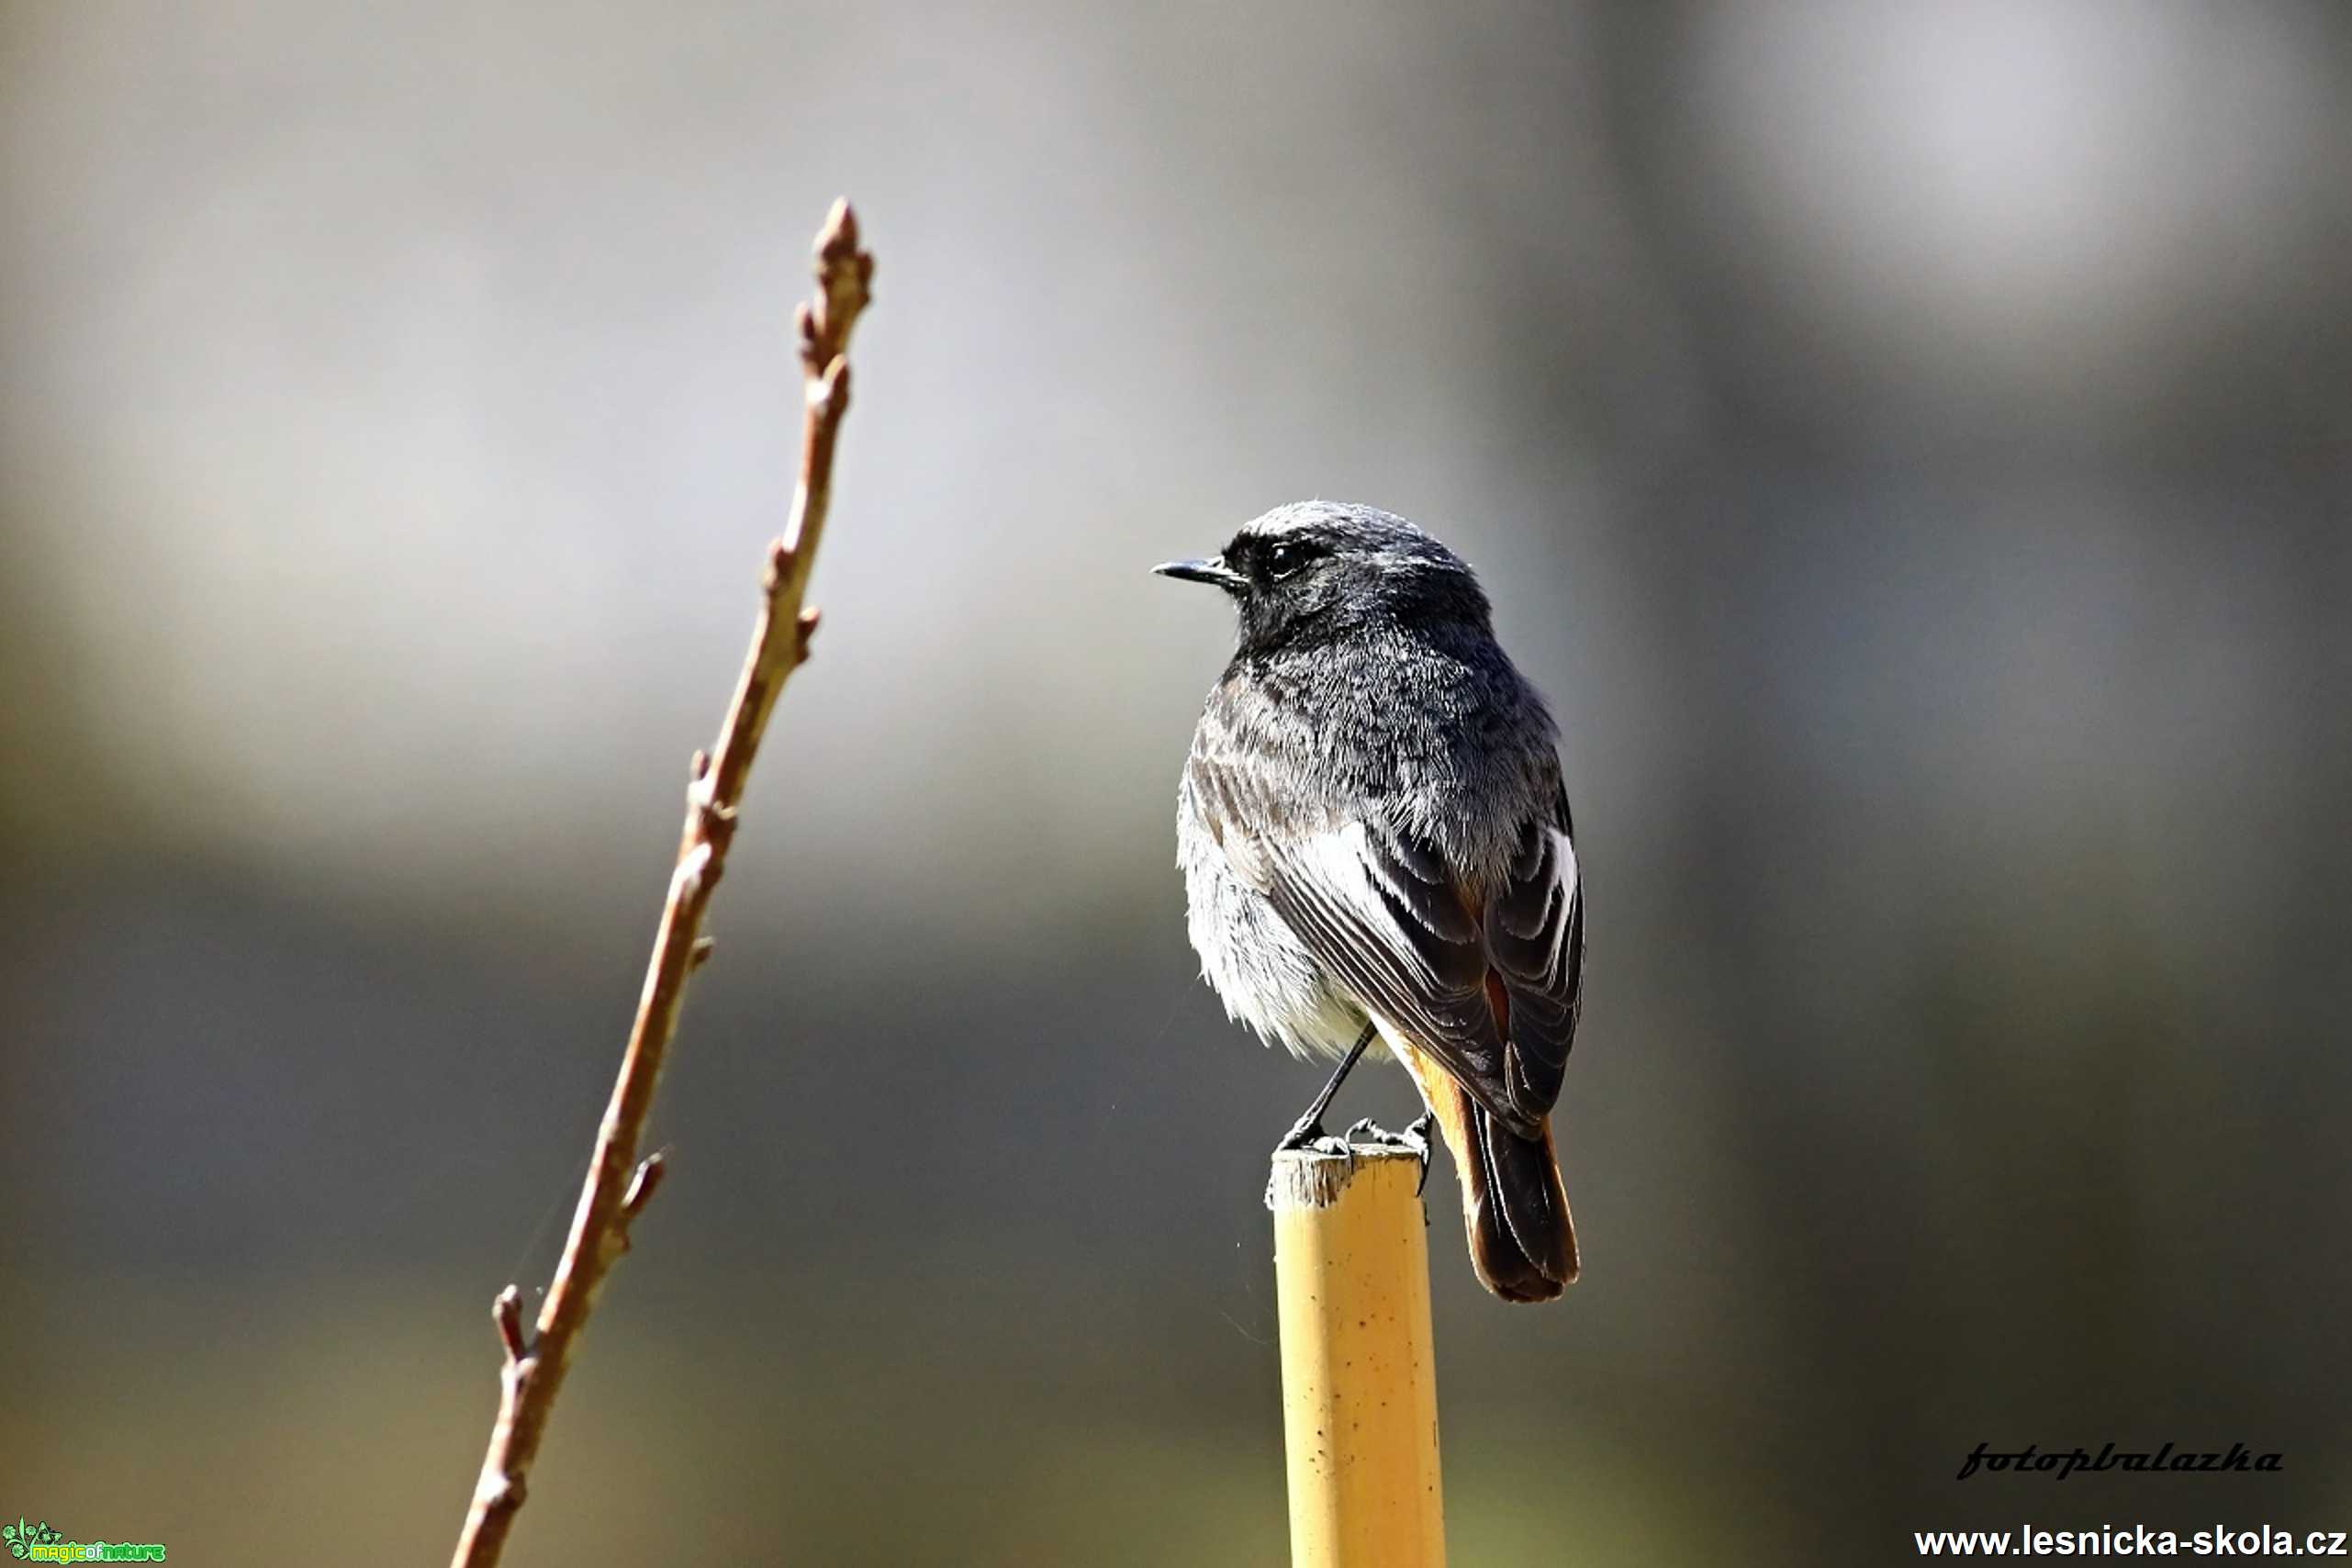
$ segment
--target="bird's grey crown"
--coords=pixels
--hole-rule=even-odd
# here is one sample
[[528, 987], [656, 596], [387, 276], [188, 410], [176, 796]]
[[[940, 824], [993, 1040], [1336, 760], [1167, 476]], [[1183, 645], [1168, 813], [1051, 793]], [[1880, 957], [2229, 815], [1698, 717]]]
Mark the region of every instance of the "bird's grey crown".
[[1459, 564], [1459, 559], [1447, 547], [1406, 518], [1364, 504], [1316, 499], [1279, 505], [1241, 526], [1240, 533], [1270, 538], [1307, 529], [1323, 529], [1357, 537], [1368, 544], [1392, 543], [1403, 545], [1417, 543]]
[[1468, 564], [1445, 544], [1404, 517], [1366, 505], [1317, 499], [1278, 506], [1244, 524], [1237, 532], [1226, 552], [1246, 551], [1252, 543], [1310, 542], [1322, 544], [1333, 552], [1388, 570], [1455, 574], [1475, 585], [1475, 577]]

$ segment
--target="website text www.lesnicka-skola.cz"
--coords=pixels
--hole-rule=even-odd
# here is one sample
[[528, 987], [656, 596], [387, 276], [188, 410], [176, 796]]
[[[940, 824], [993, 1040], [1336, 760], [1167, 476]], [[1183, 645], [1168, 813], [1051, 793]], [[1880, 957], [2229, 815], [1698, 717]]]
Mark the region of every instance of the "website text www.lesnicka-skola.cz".
[[2346, 1530], [2295, 1531], [2273, 1527], [2235, 1528], [2220, 1526], [2187, 1532], [2130, 1526], [2055, 1529], [2026, 1526], [2014, 1530], [1913, 1532], [1919, 1556], [1987, 1557], [2000, 1556], [2175, 1557], [2199, 1559], [2260, 1557], [2352, 1557]]

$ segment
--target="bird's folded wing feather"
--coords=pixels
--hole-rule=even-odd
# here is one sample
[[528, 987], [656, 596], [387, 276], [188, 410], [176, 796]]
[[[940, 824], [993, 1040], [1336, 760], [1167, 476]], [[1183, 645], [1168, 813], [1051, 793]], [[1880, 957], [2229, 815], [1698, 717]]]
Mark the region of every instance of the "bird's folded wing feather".
[[[1564, 794], [1559, 794], [1553, 820], [1529, 823], [1505, 885], [1480, 913], [1466, 903], [1461, 880], [1432, 845], [1387, 825], [1358, 820], [1320, 823], [1286, 819], [1279, 801], [1250, 800], [1249, 775], [1195, 755], [1191, 766], [1195, 792], [1235, 871], [1260, 889], [1311, 955], [1365, 1004], [1428, 1051], [1480, 1104], [1513, 1131], [1530, 1137], [1556, 1101], [1579, 1009], [1583, 924]], [[1490, 969], [1507, 996], [1510, 1038], [1506, 1040], [1489, 991]], [[1244, 823], [1284, 823], [1282, 832], [1250, 832]]]
[[1551, 820], [1532, 820], [1526, 828], [1502, 889], [1487, 904], [1484, 924], [1488, 954], [1507, 994], [1510, 1038], [1506, 1074], [1513, 1103], [1540, 1114], [1556, 1103], [1581, 1012], [1585, 939], [1584, 902], [1568, 801], [1563, 789], [1556, 790]]

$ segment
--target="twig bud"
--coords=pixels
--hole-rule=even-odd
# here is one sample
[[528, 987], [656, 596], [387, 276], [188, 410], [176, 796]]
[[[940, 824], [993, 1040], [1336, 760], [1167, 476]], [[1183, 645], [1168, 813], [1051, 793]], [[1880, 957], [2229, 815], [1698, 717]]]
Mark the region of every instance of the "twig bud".
[[521, 1319], [521, 1293], [515, 1284], [510, 1283], [494, 1300], [492, 1316], [509, 1362], [520, 1362], [527, 1352], [527, 1345]]
[[651, 1200], [659, 1186], [666, 1169], [664, 1153], [658, 1150], [646, 1156], [636, 1167], [623, 1198], [622, 1208], [625, 1216], [633, 1221]]

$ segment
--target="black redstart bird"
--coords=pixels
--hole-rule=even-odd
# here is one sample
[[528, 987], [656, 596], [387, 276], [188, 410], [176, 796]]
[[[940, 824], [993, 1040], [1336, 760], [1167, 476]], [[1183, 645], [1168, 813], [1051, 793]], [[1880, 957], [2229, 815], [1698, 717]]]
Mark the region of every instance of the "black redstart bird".
[[1244, 526], [1216, 557], [1164, 564], [1159, 573], [1222, 588], [1238, 605], [1238, 651], [1206, 700], [1179, 790], [1179, 861], [1187, 880], [1190, 936], [1230, 1014], [1298, 1054], [1340, 1058], [1338, 1069], [1279, 1148], [1309, 1146], [1342, 1079], [1375, 1039], [1410, 1072], [1460, 1173], [1471, 1257], [1481, 1282], [1506, 1301], [1552, 1300], [1577, 1276], [1578, 1250], [1549, 1127], [1581, 1009], [1585, 921], [1571, 818], [1546, 704], [1494, 639], [1489, 605], [1468, 565], [1405, 519], [1367, 507], [1317, 501], [1282, 507]]

